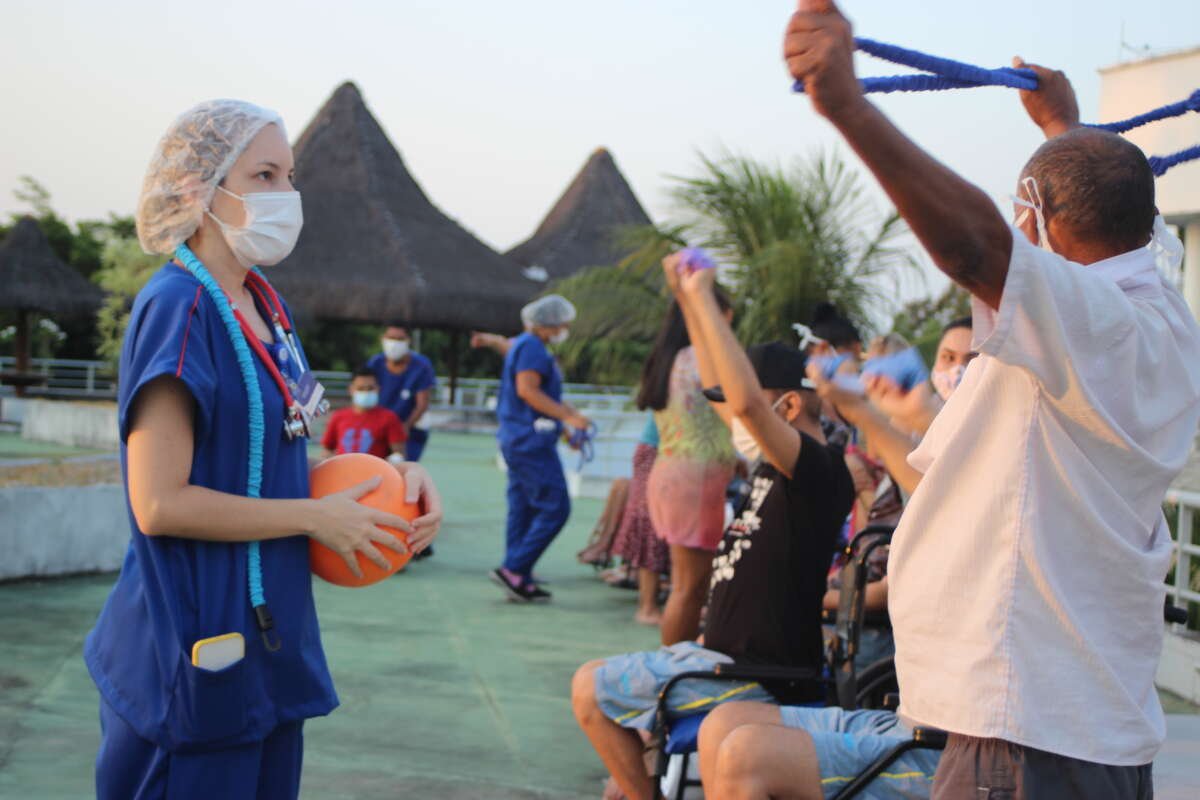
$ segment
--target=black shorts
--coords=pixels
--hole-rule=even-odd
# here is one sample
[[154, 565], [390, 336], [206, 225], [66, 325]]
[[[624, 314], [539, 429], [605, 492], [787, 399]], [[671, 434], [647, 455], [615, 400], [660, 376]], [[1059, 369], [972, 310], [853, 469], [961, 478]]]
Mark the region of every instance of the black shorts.
[[996, 739], [986, 739], [950, 734], [935, 776], [931, 800], [1150, 800], [1153, 796], [1152, 765], [1130, 766], [1112, 766], [1072, 758]]

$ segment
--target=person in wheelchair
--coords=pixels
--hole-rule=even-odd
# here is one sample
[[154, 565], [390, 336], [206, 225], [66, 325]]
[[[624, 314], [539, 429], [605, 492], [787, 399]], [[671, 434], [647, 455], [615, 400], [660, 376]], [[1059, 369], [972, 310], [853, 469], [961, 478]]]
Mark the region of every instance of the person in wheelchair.
[[[725, 798], [734, 784], [756, 797], [754, 786], [802, 786], [816, 779], [827, 797], [899, 742], [911, 738], [911, 728], [901, 722], [893, 711], [873, 709], [848, 711], [841, 708], [780, 707], [752, 702], [735, 702], [716, 710], [702, 725], [700, 737], [700, 769], [709, 796]], [[847, 391], [809, 370], [820, 396], [865, 437], [868, 452], [896, 479], [894, 486], [911, 495], [922, 477], [906, 463], [907, 456], [916, 446], [912, 435], [923, 436], [940, 408], [956, 391], [966, 366], [976, 355], [971, 346], [971, 318], [955, 319], [944, 328], [936, 352], [930, 383], [905, 392], [884, 377], [868, 381], [866, 397]], [[928, 797], [940, 752], [918, 749], [903, 757], [878, 778], [873, 797]], [[865, 607], [870, 621], [872, 613], [886, 616], [888, 599], [887, 547], [879, 547], [869, 555]], [[895, 653], [890, 626], [866, 625], [861, 632], [855, 662], [859, 671]], [[867, 522], [893, 522], [899, 517], [896, 497], [882, 492]], [[840, 592], [839, 573], [833, 573], [824, 603], [826, 609], [837, 609]], [[799, 731], [779, 731], [780, 725]]]
[[[721, 388], [705, 392], [731, 428], [740, 452], [753, 463], [750, 495], [727, 530], [714, 559], [704, 643], [683, 642], [651, 652], [633, 653], [585, 663], [576, 673], [572, 688], [575, 716], [621, 790], [632, 800], [658, 796], [643, 760], [643, 744], [638, 732], [652, 729], [659, 691], [671, 677], [685, 671], [708, 670], [724, 662], [801, 667], [819, 673], [824, 662], [820, 607], [837, 536], [853, 500], [853, 485], [839, 449], [826, 445], [820, 426], [820, 399], [805, 376], [805, 355], [784, 343], [760, 344], [743, 351], [721, 313], [712, 293], [713, 269], [680, 274], [680, 259], [675, 254], [664, 260], [665, 275], [683, 310], [704, 383]], [[689, 681], [669, 698], [670, 710], [681, 715], [700, 713], [731, 699], [798, 703], [824, 700], [823, 688], [816, 683], [795, 689], [751, 683]]]
[[[907, 456], [960, 384], [967, 365], [978, 355], [972, 348], [972, 321], [970, 316], [953, 320], [944, 327], [936, 349], [929, 383], [905, 392], [885, 377], [870, 377], [865, 380], [866, 396], [846, 391], [810, 368], [809, 376], [817, 385], [818, 393], [842, 420], [857, 429], [866, 445], [859, 445], [858, 459], [878, 465], [883, 477], [875, 486], [864, 521], [853, 526], [856, 531], [870, 525], [885, 524], [895, 526], [901, 514], [905, 498], [915, 490], [921, 476], [907, 464]], [[887, 618], [887, 562], [889, 546], [874, 548], [869, 557], [869, 581], [865, 600], [867, 620], [861, 632], [855, 662], [860, 670], [895, 653], [890, 622]], [[824, 604], [828, 612], [837, 611], [841, 584], [840, 563], [835, 562]], [[848, 449], [847, 464], [858, 485], [859, 481], [854, 460]]]

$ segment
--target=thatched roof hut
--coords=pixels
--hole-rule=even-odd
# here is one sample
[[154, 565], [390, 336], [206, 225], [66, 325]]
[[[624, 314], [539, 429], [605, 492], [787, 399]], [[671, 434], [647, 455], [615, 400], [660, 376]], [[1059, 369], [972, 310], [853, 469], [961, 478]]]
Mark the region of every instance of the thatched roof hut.
[[326, 319], [381, 322], [399, 317], [414, 326], [460, 330], [477, 328], [511, 333], [520, 328], [519, 309], [543, 287], [523, 276], [518, 266], [486, 245], [434, 206], [406, 168], [401, 157], [367, 107], [356, 85], [348, 82], [339, 87], [307, 127], [295, 145], [296, 182], [303, 195], [305, 224], [294, 252], [270, 274], [293, 308], [302, 314]]
[[78, 315], [94, 312], [103, 300], [101, 290], [59, 259], [34, 218], [26, 216], [19, 220], [0, 245], [0, 308], [21, 311], [38, 311], [50, 314]]
[[42, 377], [30, 374], [31, 346], [30, 336], [31, 314], [35, 312], [66, 316], [90, 314], [96, 311], [104, 298], [101, 290], [59, 259], [34, 218], [26, 216], [18, 221], [0, 245], [0, 309], [17, 311], [15, 344], [16, 369], [0, 375], [0, 381], [16, 386], [18, 395], [23, 394], [24, 387], [42, 381]]
[[540, 266], [552, 280], [564, 278], [584, 268], [614, 265], [629, 253], [617, 243], [617, 231], [624, 226], [649, 225], [651, 221], [608, 151], [601, 147], [593, 153], [531, 237], [508, 252], [507, 256], [529, 270]]

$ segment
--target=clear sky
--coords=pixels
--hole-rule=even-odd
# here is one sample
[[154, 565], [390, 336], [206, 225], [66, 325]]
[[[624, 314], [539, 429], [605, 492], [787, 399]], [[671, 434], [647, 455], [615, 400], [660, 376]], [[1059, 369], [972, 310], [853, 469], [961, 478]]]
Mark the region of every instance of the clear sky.
[[[236, 96], [280, 110], [294, 139], [338, 84], [353, 79], [415, 176], [437, 205], [495, 248], [505, 250], [527, 236], [595, 146], [607, 146], [656, 221], [670, 215], [667, 176], [692, 172], [697, 152], [723, 149], [781, 163], [838, 144], [834, 133], [789, 86], [780, 57], [782, 31], [794, 3], [783, 0], [613, 0], [598, 4], [568, 0], [444, 0], [237, 2], [0, 0], [0, 214], [22, 209], [11, 194], [19, 174], [33, 175], [51, 190], [55, 207], [70, 219], [132, 212], [152, 147], [172, 118], [196, 101]], [[1014, 54], [1067, 71], [1077, 87], [1085, 120], [1096, 118], [1100, 68], [1123, 59], [1121, 40], [1163, 51], [1200, 44], [1200, 0], [1008, 0], [1004, 2], [846, 0], [842, 6], [862, 35], [987, 66], [1006, 65]], [[1010, 89], [888, 96], [878, 102], [917, 141], [1001, 201], [1039, 138]], [[889, 74], [890, 65], [860, 57], [859, 74]]]

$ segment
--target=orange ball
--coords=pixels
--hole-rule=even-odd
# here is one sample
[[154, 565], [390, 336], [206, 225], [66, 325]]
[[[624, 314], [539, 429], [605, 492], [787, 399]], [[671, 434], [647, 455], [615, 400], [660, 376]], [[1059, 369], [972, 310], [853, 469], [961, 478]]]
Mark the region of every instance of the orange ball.
[[[379, 475], [382, 479], [379, 486], [359, 499], [359, 503], [397, 515], [411, 522], [421, 514], [418, 505], [405, 502], [405, 481], [393, 466], [383, 459], [364, 453], [349, 453], [332, 457], [320, 463], [310, 472], [310, 495], [315, 499], [346, 490]], [[324, 580], [340, 586], [359, 587], [373, 584], [393, 574], [410, 560], [411, 553], [399, 553], [378, 544], [374, 545], [391, 566], [385, 571], [360, 553], [355, 554], [364, 577], [356, 577], [339, 554], [310, 537], [310, 565], [313, 572]], [[407, 546], [408, 536], [401, 531], [384, 526], [378, 526], [398, 537]]]

